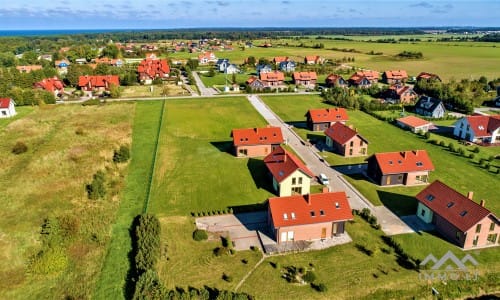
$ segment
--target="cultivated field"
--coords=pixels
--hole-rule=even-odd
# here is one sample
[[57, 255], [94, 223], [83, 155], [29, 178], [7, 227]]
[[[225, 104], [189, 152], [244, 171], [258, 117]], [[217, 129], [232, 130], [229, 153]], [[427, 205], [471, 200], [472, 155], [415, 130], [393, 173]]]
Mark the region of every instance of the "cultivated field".
[[[113, 105], [83, 107], [74, 105], [50, 106], [19, 108], [19, 116], [0, 129], [0, 153], [2, 193], [0, 199], [3, 208], [0, 214], [0, 299], [17, 299], [64, 298], [68, 296], [84, 298], [91, 294], [98, 277], [116, 210], [120, 202], [119, 194], [126, 172], [126, 165], [117, 165], [112, 162], [113, 150], [124, 144], [131, 144], [132, 118], [135, 108], [135, 104], [111, 104]], [[102, 169], [106, 176], [107, 196], [100, 200], [88, 200], [84, 186], [91, 181], [93, 174]], [[27, 144], [27, 152], [16, 155], [10, 152], [17, 141]]]

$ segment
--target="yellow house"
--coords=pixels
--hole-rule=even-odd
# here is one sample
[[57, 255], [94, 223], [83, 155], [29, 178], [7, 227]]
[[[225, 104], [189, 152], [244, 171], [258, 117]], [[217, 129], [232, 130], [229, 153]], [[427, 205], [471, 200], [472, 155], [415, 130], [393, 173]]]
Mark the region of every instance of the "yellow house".
[[298, 194], [302, 195], [310, 193], [310, 186], [311, 180], [315, 175], [295, 156], [284, 149], [280, 145], [269, 154], [269, 155], [264, 158], [264, 162], [272, 175], [273, 179], [273, 187], [280, 197]]

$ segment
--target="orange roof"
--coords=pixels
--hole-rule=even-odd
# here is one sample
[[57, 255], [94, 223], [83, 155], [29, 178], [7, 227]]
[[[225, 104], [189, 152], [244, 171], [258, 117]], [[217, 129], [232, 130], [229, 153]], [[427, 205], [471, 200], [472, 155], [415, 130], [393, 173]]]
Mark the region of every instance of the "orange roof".
[[410, 116], [412, 115], [408, 116], [397, 119], [397, 121], [410, 127], [417, 128], [423, 126], [432, 124], [431, 122], [424, 120], [415, 116]]
[[269, 199], [269, 209], [271, 213], [271, 217], [275, 228], [291, 226], [331, 222], [345, 221], [353, 219], [352, 211], [344, 191], [331, 192], [303, 195], [296, 195], [284, 197], [275, 197]]
[[34, 86], [36, 88], [40, 88], [48, 91], [53, 92], [56, 90], [60, 90], [64, 89], [64, 83], [59, 78], [55, 77], [51, 78], [47, 78], [35, 83]]
[[404, 70], [388, 70], [390, 71], [385, 71], [385, 74], [386, 78], [391, 79], [403, 79], [408, 78], [407, 72]]
[[367, 78], [367, 79], [371, 81], [374, 80], [378, 80], [379, 78], [379, 73], [376, 71], [368, 70], [364, 70], [362, 71], [358, 71], [354, 74], [361, 77], [363, 76]]
[[274, 72], [262, 73], [262, 72], [259, 74], [260, 78], [260, 80], [265, 81], [284, 81], [284, 73], [283, 73], [279, 71], [272, 71]]
[[0, 108], [4, 109], [9, 108], [9, 106], [12, 100], [11, 98], [0, 98]]
[[283, 143], [283, 137], [282, 132], [280, 127], [267, 127], [263, 128], [234, 129], [233, 129], [230, 137], [233, 137], [233, 142], [234, 146], [251, 145], [260, 145], [279, 144]]
[[416, 199], [453, 225], [463, 232], [467, 231], [491, 213], [490, 211], [446, 185], [438, 180], [436, 180], [418, 194], [417, 193]]
[[426, 151], [424, 150], [415, 150], [411, 151], [394, 152], [380, 153], [373, 154], [383, 174], [395, 174], [411, 172], [422, 171], [433, 171], [434, 167]]
[[353, 129], [339, 122], [335, 122], [332, 126], [325, 130], [325, 135], [329, 137], [334, 141], [342, 145], [347, 143], [349, 141], [356, 136], [357, 136], [362, 139], [365, 143], [369, 142], [360, 135]]
[[147, 58], [142, 60], [139, 65], [137, 70], [141, 79], [149, 78], [153, 79], [157, 77], [163, 77], [170, 73], [170, 69], [167, 59], [155, 59]]
[[91, 76], [85, 75], [87, 76], [80, 76], [78, 86], [81, 87], [85, 86], [90, 84], [91, 87], [96, 87], [94, 88], [103, 87], [107, 87], [111, 84], [119, 85], [119, 76], [117, 75], [99, 75]]
[[320, 57], [316, 55], [312, 55], [314, 56], [305, 56], [306, 63], [307, 62], [314, 61], [315, 63], [318, 59], [319, 60]]
[[476, 137], [487, 137], [492, 135], [492, 133], [500, 127], [500, 115], [492, 115], [488, 116], [480, 115], [469, 116], [465, 117], [471, 129]]
[[306, 115], [308, 114], [314, 123], [333, 122], [344, 122], [348, 120], [349, 118], [346, 109], [342, 108], [327, 108], [325, 109], [310, 109]]
[[288, 61], [289, 58], [286, 56], [276, 56], [278, 57], [274, 57], [274, 59], [273, 59], [275, 63], [278, 63]]
[[317, 75], [316, 72], [294, 72], [293, 75], [294, 80], [315, 80], [317, 79]]
[[276, 181], [281, 182], [297, 170], [301, 170], [303, 173], [312, 178], [314, 175], [299, 159], [289, 152], [280, 146], [279, 146], [268, 155], [264, 158], [264, 162]]
[[440, 79], [438, 75], [426, 72], [421, 72], [417, 77], [417, 79], [429, 79], [433, 78]]
[[28, 73], [35, 70], [41, 70], [42, 68], [42, 66], [40, 65], [26, 65], [22, 66], [16, 66], [16, 69], [20, 71], [20, 72], [24, 72]]

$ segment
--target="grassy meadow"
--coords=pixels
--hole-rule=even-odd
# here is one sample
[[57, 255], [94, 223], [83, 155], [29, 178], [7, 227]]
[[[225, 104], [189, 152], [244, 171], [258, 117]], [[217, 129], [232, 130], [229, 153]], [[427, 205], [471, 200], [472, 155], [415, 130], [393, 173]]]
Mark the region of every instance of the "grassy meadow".
[[[3, 187], [0, 198], [3, 208], [0, 214], [0, 270], [0, 299], [18, 299], [63, 298], [67, 297], [84, 298], [90, 295], [98, 277], [116, 210], [120, 202], [119, 194], [127, 170], [125, 164], [117, 165], [112, 162], [113, 151], [121, 145], [131, 145], [132, 119], [136, 106], [132, 104], [110, 104], [101, 106], [53, 105], [19, 108], [19, 116], [0, 129], [0, 164], [0, 181]], [[104, 170], [107, 184], [107, 196], [100, 200], [88, 200], [85, 190], [85, 184], [89, 183], [97, 170]], [[57, 239], [62, 231], [55, 231], [55, 222], [42, 230], [45, 219], [58, 220], [60, 224], [66, 224], [64, 238]], [[17, 141], [27, 144], [27, 151], [17, 155], [10, 152]], [[47, 240], [57, 241], [48, 251], [44, 246]]]

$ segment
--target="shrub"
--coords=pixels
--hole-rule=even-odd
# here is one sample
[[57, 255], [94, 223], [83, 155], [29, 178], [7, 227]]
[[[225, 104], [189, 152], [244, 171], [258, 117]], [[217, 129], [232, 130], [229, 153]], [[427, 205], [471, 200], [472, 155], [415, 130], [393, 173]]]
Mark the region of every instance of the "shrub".
[[440, 141], [439, 144], [439, 145], [444, 147], [445, 146], [445, 142], [444, 141]]
[[492, 161], [493, 161], [495, 157], [492, 155], [491, 155], [486, 159], [491, 162]]
[[474, 159], [475, 155], [472, 153], [470, 153], [469, 156], [470, 159]]
[[475, 146], [473, 150], [474, 153], [479, 153], [480, 152], [480, 148], [477, 146]]
[[206, 240], [208, 239], [208, 235], [206, 231], [205, 230], [197, 229], [193, 232], [193, 238], [195, 241], [199, 241]]
[[311, 283], [311, 287], [315, 290], [319, 292], [326, 292], [327, 290], [327, 286], [323, 283], [315, 284], [317, 283]]
[[225, 273], [223, 273], [222, 279], [228, 282], [232, 282], [233, 280], [232, 276], [229, 275]]
[[26, 144], [24, 142], [18, 141], [14, 146], [12, 149], [12, 153], [18, 155], [27, 152], [28, 148]]
[[154, 270], [155, 266], [160, 256], [160, 224], [158, 219], [153, 215], [147, 214], [143, 214], [138, 217], [138, 224], [135, 229], [135, 235], [137, 242], [137, 250], [135, 258], [136, 268], [140, 274], [141, 274], [149, 270]]
[[121, 145], [119, 149], [114, 151], [113, 160], [113, 162], [118, 163], [120, 163], [128, 161], [130, 157], [130, 151], [128, 146], [126, 145]]
[[314, 281], [316, 278], [316, 276], [314, 272], [313, 271], [309, 271], [303, 275], [302, 278], [305, 281], [310, 283]]
[[103, 171], [99, 170], [94, 174], [93, 179], [91, 183], [86, 185], [86, 189], [88, 196], [88, 198], [92, 200], [96, 200], [105, 196], [106, 192], [105, 183], [105, 176]]
[[450, 142], [448, 146], [449, 150], [452, 152], [456, 152], [456, 148], [454, 144]]
[[426, 139], [430, 139], [431, 134], [429, 134], [431, 133], [427, 131], [424, 135]]
[[466, 151], [462, 148], [458, 148], [458, 153], [462, 156], [464, 156], [465, 152]]
[[248, 260], [247, 259], [243, 259], [240, 261], [244, 264], [248, 264]]
[[218, 247], [213, 250], [214, 255], [218, 257], [223, 255], [224, 253], [224, 248], [220, 247]]
[[76, 129], [75, 132], [76, 135], [80, 135], [81, 136], [85, 134], [84, 130], [80, 127]]

